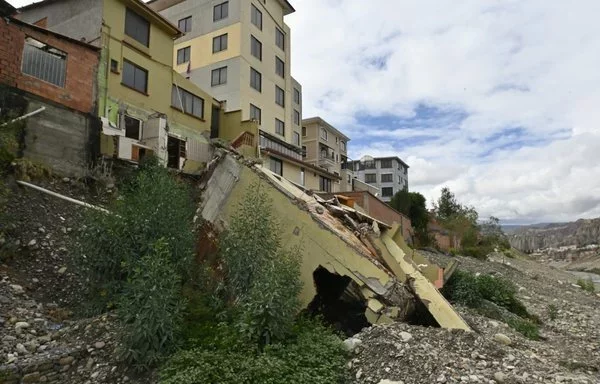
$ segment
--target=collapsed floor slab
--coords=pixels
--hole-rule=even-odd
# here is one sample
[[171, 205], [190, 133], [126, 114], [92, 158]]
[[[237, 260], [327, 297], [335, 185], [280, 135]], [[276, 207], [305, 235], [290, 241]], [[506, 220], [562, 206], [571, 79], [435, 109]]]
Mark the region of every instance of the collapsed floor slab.
[[245, 160], [236, 154], [224, 150], [217, 152], [204, 186], [203, 197], [197, 212], [197, 218], [202, 218], [218, 230], [223, 230], [244, 197], [249, 186], [256, 182], [260, 182], [262, 192], [272, 200], [272, 214], [278, 219], [282, 243], [289, 245], [301, 245], [302, 253], [301, 278], [304, 284], [300, 297], [303, 307], [308, 308], [319, 294], [315, 281], [315, 271], [323, 271], [352, 281], [353, 293], [362, 303], [366, 320], [372, 324], [406, 320], [413, 313], [417, 299], [424, 304], [442, 327], [471, 330], [466, 323], [411, 260], [394, 241], [391, 227], [359, 212], [332, 204], [265, 168], [260, 165]]

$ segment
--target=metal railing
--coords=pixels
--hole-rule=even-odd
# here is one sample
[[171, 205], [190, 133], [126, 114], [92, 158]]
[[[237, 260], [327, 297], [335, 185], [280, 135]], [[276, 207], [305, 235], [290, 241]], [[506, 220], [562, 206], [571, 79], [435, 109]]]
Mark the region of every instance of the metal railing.
[[37, 47], [26, 42], [24, 46], [22, 66], [22, 72], [47, 82], [61, 87], [65, 87], [66, 77], [66, 55], [62, 55], [58, 53], [53, 53]]

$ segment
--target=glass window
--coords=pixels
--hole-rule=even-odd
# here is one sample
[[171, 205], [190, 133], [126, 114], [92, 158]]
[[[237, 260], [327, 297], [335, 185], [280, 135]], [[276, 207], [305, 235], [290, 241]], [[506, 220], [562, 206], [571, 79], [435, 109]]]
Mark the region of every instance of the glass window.
[[258, 121], [259, 124], [261, 124], [261, 109], [252, 104], [250, 104], [250, 119]]
[[305, 157], [306, 157], [307, 152], [307, 148], [306, 146], [302, 146], [302, 153], [303, 151], [302, 156]]
[[328, 141], [328, 131], [323, 128], [321, 128], [320, 131], [320, 135], [321, 139], [326, 140], [324, 141]]
[[283, 32], [278, 28], [276, 28], [276, 44], [280, 49], [285, 51], [285, 36]]
[[127, 86], [136, 90], [143, 93], [147, 93], [148, 71], [124, 59], [123, 64], [123, 70], [122, 83]]
[[216, 53], [227, 49], [228, 47], [228, 34], [222, 34], [224, 35], [217, 36], [213, 38], [213, 53]]
[[301, 104], [301, 95], [299, 90], [295, 88], [294, 89], [294, 102], [299, 105]]
[[66, 73], [67, 55], [66, 53], [30, 37], [26, 37], [24, 45], [22, 64], [21, 69], [23, 73], [37, 78], [60, 87], [64, 87], [66, 80]]
[[280, 106], [284, 107], [285, 103], [285, 93], [283, 89], [277, 86], [275, 86], [275, 100], [276, 104], [280, 105]]
[[131, 37], [142, 44], [147, 47], [149, 46], [150, 24], [147, 20], [133, 11], [128, 8], [126, 9], [125, 26], [125, 34]]
[[178, 27], [181, 31], [185, 32], [189, 32], [191, 31], [192, 23], [192, 16], [190, 16], [179, 20], [178, 23]]
[[131, 138], [136, 140], [140, 140], [141, 131], [140, 126], [141, 128], [141, 120], [125, 115], [124, 119], [125, 127], [125, 135], [127, 138]]
[[204, 118], [204, 100], [201, 98], [173, 84], [172, 87], [172, 106], [186, 113], [200, 118]]
[[393, 182], [393, 174], [382, 174], [381, 177], [381, 182]]
[[294, 124], [296, 125], [300, 125], [300, 112], [296, 110], [294, 110]]
[[297, 132], [293, 132], [293, 144], [294, 144], [298, 146], [300, 145], [300, 134]]
[[306, 127], [302, 127], [302, 136], [305, 137], [306, 135]]
[[257, 71], [253, 68], [250, 68], [250, 86], [256, 90], [260, 92], [262, 91], [262, 77], [261, 73]]
[[270, 160], [270, 170], [275, 173], [281, 176], [283, 176], [282, 165], [282, 161], [278, 159], [271, 157]]
[[377, 182], [376, 179], [376, 174], [374, 173], [370, 174], [365, 174], [365, 182], [371, 184], [375, 184]]
[[227, 83], [227, 67], [222, 67], [214, 70], [212, 70], [211, 77], [211, 86], [221, 85]]
[[343, 151], [347, 150], [346, 149], [346, 143], [344, 141], [340, 141], [340, 146]]
[[177, 51], [177, 65], [182, 64], [190, 61], [190, 59], [191, 47], [187, 46], [189, 47], [182, 48]]
[[258, 29], [262, 30], [262, 13], [257, 7], [252, 4], [251, 5], [251, 21]]
[[394, 193], [393, 191], [393, 187], [383, 187], [382, 189], [381, 187], [382, 196], [385, 197], [392, 197]]
[[215, 6], [214, 5], [213, 12], [213, 21], [218, 21], [224, 19], [228, 17], [228, 1], [222, 3]]
[[276, 74], [277, 74], [282, 77], [285, 77], [285, 64], [280, 58], [276, 56], [275, 58], [276, 64]]
[[280, 135], [284, 136], [285, 134], [285, 126], [284, 122], [278, 119], [275, 119], [275, 132]]
[[257, 39], [253, 36], [251, 36], [251, 54], [258, 59], [262, 61], [262, 43]]
[[384, 169], [392, 168], [393, 167], [392, 163], [392, 159], [384, 159], [380, 160], [380, 167]]
[[320, 190], [326, 192], [331, 192], [331, 187], [332, 183], [331, 179], [327, 178], [323, 176], [319, 176], [319, 180]]

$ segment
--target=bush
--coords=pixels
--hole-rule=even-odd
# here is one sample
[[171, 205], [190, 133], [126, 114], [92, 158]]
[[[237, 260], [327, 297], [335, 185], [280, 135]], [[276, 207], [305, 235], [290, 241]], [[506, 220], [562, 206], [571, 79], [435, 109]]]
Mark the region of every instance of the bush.
[[476, 246], [467, 246], [462, 248], [462, 254], [482, 260], [486, 260], [487, 259], [487, 255], [492, 251], [492, 249], [486, 246], [478, 246], [474, 245]]
[[91, 310], [96, 313], [113, 306], [126, 281], [132, 276], [140, 258], [153, 252], [153, 247], [157, 239], [163, 239], [173, 267], [182, 277], [188, 273], [193, 254], [194, 242], [192, 221], [194, 208], [189, 189], [183, 184], [178, 182], [163, 168], [159, 166], [156, 160], [147, 160], [125, 188], [121, 197], [109, 209], [112, 215], [90, 210], [87, 214], [79, 237], [80, 255], [76, 261], [89, 281], [89, 289]]
[[531, 321], [525, 319], [519, 318], [511, 318], [513, 319], [508, 319], [507, 324], [512, 328], [526, 337], [532, 340], [539, 340], [539, 328], [536, 324]]
[[591, 278], [586, 280], [584, 279], [580, 279], [577, 281], [577, 285], [578, 285], [584, 290], [588, 292], [594, 293], [595, 291], [595, 285]]
[[136, 262], [132, 276], [126, 284], [124, 291], [119, 300], [118, 315], [123, 324], [121, 339], [122, 348], [121, 357], [129, 363], [141, 368], [146, 368], [155, 364], [175, 347], [176, 336], [181, 324], [184, 305], [181, 294], [181, 278], [173, 265], [167, 244], [163, 238], [155, 243], [151, 252]]
[[548, 315], [549, 319], [553, 321], [554, 320], [558, 317], [558, 309], [556, 305], [554, 304], [549, 304], [547, 308]]
[[236, 324], [242, 335], [247, 339], [263, 346], [275, 340], [282, 340], [290, 330], [299, 307], [298, 296], [301, 290], [299, 248], [282, 249], [278, 224], [272, 215], [271, 202], [261, 190], [261, 184], [257, 183], [250, 186], [243, 201], [239, 205], [236, 215], [231, 218], [229, 230], [221, 237], [220, 254], [226, 270], [225, 285], [227, 300], [233, 304], [240, 313], [236, 320]]
[[300, 321], [292, 330], [292, 337], [285, 342], [280, 342], [269, 345], [261, 352], [256, 349], [235, 341], [235, 330], [222, 324], [215, 328], [216, 333], [210, 338], [214, 341], [207, 340], [197, 348], [179, 352], [172, 357], [160, 372], [160, 384], [208, 384], [212, 383], [229, 384], [261, 383], [270, 384], [325, 384], [345, 382], [345, 370], [346, 356], [341, 345], [341, 340], [328, 329], [314, 321]]

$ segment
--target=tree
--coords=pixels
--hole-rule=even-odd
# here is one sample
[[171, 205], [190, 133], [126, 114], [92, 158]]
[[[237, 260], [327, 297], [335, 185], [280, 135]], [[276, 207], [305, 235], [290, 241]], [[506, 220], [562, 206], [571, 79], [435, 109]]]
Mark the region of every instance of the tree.
[[462, 212], [462, 207], [457, 201], [455, 196], [448, 187], [444, 187], [441, 191], [441, 195], [436, 204], [435, 207], [438, 219], [441, 221], [447, 221], [454, 217]]
[[417, 192], [408, 192], [405, 188], [395, 194], [390, 202], [390, 206], [393, 208], [409, 217], [416, 236], [421, 245], [427, 245], [429, 242], [427, 227], [429, 219], [429, 214], [426, 207], [426, 200], [424, 196]]

